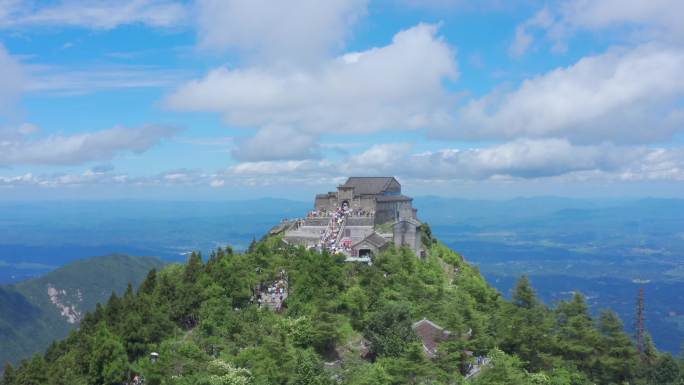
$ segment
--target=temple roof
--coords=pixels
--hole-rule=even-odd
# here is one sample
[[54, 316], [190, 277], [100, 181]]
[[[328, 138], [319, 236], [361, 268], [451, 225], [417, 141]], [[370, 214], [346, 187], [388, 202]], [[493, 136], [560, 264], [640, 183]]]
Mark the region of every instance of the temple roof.
[[355, 247], [360, 244], [364, 243], [368, 243], [374, 246], [379, 249], [383, 247], [390, 242], [386, 240], [386, 239], [374, 231], [369, 235], [351, 247]]
[[415, 332], [423, 342], [423, 346], [427, 354], [433, 358], [436, 354], [439, 343], [447, 340], [451, 333], [438, 325], [424, 318], [423, 319], [413, 324], [412, 327]]
[[399, 183], [394, 177], [351, 177], [340, 187], [349, 188], [353, 188], [355, 195], [379, 195], [384, 193], [390, 186], [394, 182]]

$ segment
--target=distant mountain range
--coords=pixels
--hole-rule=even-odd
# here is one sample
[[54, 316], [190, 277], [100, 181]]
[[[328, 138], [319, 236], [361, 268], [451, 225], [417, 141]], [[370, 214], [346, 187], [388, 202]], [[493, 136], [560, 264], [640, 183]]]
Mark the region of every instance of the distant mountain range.
[[[629, 329], [633, 326], [634, 306], [639, 286], [644, 285], [646, 294], [646, 324], [659, 348], [678, 354], [684, 339], [684, 299], [678, 296], [684, 286], [684, 199], [580, 199], [553, 197], [520, 198], [507, 200], [477, 200], [441, 197], [417, 196], [414, 201], [420, 219], [429, 223], [435, 235], [478, 267], [491, 284], [507, 296], [518, 275], [527, 274], [537, 286], [540, 296], [550, 304], [559, 299], [568, 299], [571, 291], [578, 290], [586, 294], [593, 311], [607, 307], [617, 311]], [[236, 250], [244, 250], [254, 238], [259, 238], [282, 219], [301, 216], [313, 207], [313, 201], [298, 201], [279, 199], [260, 199], [241, 201], [184, 202], [161, 201], [0, 202], [0, 283], [10, 283], [41, 275], [78, 258], [115, 253], [158, 256], [168, 261], [185, 261], [190, 251], [199, 250], [205, 255], [218, 246], [232, 245]]]
[[81, 318], [86, 312], [94, 309], [97, 303], [105, 304], [112, 293], [122, 294], [130, 282], [136, 288], [142, 281], [150, 269], [163, 267], [166, 263], [160, 259], [149, 257], [135, 257], [123, 255], [111, 255], [80, 260], [70, 263], [41, 277], [20, 282], [14, 285], [0, 285], [0, 363], [9, 362], [15, 363], [35, 352], [42, 351], [54, 340], [63, 338], [78, 325]]

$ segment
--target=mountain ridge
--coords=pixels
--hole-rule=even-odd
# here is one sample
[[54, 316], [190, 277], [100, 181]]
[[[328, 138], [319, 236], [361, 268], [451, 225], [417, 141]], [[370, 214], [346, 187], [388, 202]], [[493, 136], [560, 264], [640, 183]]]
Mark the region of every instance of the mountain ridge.
[[0, 345], [4, 346], [0, 354], [0, 362], [17, 362], [35, 352], [46, 348], [53, 340], [64, 338], [79, 322], [83, 314], [94, 309], [98, 303], [103, 303], [108, 299], [112, 292], [123, 293], [129, 283], [138, 286], [150, 269], [163, 267], [166, 263], [159, 259], [151, 257], [134, 257], [121, 254], [113, 254], [106, 256], [94, 257], [75, 261], [39, 277], [30, 279], [11, 285], [0, 286]]

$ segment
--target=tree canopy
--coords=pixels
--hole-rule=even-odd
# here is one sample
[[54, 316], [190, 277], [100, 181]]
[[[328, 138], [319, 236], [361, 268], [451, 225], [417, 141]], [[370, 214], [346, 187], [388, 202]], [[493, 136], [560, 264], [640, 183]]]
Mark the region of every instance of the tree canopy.
[[[651, 348], [639, 355], [616, 314], [606, 311], [594, 319], [581, 293], [550, 308], [538, 300], [529, 280], [521, 277], [511, 301], [507, 301], [462, 257], [428, 235], [424, 240], [428, 253], [421, 259], [408, 249], [392, 247], [374, 258], [373, 265], [345, 263], [343, 257], [287, 245], [275, 236], [254, 242], [245, 254], [219, 248], [206, 259], [194, 252], [186, 263], [151, 271], [138, 289], [129, 288], [123, 296], [112, 295], [107, 303], [85, 316], [79, 329], [40, 355], [4, 369], [2, 385], [101, 384], [121, 384], [142, 376], [147, 384], [283, 384], [461, 384], [467, 381], [477, 384], [682, 384], [682, 361]], [[411, 324], [425, 317], [449, 331], [449, 338], [438, 345], [436, 357], [428, 357]], [[257, 288], [282, 278], [285, 273], [290, 293], [280, 311], [272, 311], [256, 302]], [[477, 365], [483, 363], [479, 376], [466, 380], [465, 375]], [[158, 359], [152, 361], [150, 353], [158, 353]]]

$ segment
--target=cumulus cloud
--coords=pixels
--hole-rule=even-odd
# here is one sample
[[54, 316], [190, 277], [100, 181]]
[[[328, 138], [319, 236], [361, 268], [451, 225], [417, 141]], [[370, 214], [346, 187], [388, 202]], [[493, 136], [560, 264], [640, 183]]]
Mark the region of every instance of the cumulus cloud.
[[201, 47], [221, 50], [229, 48], [236, 49], [255, 58], [269, 61], [306, 62], [324, 57], [333, 49], [341, 48], [351, 25], [365, 13], [367, 0], [292, 0], [288, 1], [270, 0], [200, 0], [197, 5], [198, 11], [198, 33]]
[[72, 186], [98, 185], [151, 186], [185, 186], [215, 188], [230, 186], [256, 186], [294, 184], [302, 185], [339, 184], [349, 175], [373, 175], [384, 174], [395, 175], [405, 180], [442, 182], [447, 181], [528, 181], [532, 180], [637, 182], [642, 181], [684, 181], [684, 148], [654, 148], [634, 146], [598, 145], [573, 145], [567, 141], [558, 139], [520, 140], [484, 148], [462, 149], [447, 149], [415, 153], [410, 144], [401, 143], [376, 145], [361, 153], [339, 160], [300, 160], [243, 162], [224, 170], [210, 173], [199, 170], [178, 169], [147, 176], [133, 176], [116, 172], [110, 167], [93, 167], [79, 173], [64, 173], [37, 175], [30, 173], [12, 176], [0, 176], [0, 187], [37, 186], [49, 188]]
[[187, 14], [185, 7], [180, 1], [162, 0], [126, 0], [112, 1], [90, 0], [63, 0], [55, 2], [10, 0], [0, 0], [0, 28], [15, 28], [48, 26], [70, 26], [94, 29], [111, 29], [121, 25], [139, 23], [154, 27], [172, 27], [183, 21]]
[[409, 143], [386, 143], [384, 144], [377, 144], [372, 146], [367, 150], [349, 157], [341, 166], [348, 175], [374, 175], [393, 174], [401, 168], [412, 166], [405, 164], [407, 157], [412, 147]]
[[281, 71], [272, 68], [252, 67], [244, 69], [219, 68], [212, 71], [204, 78], [183, 85], [166, 99], [166, 105], [174, 110], [195, 111], [208, 111], [222, 113], [227, 123], [234, 126], [259, 127], [270, 125], [296, 127], [302, 134], [338, 133], [355, 134], [390, 130], [412, 129], [447, 125], [451, 122], [449, 109], [454, 97], [442, 86], [446, 79], [455, 79], [458, 75], [454, 52], [437, 34], [437, 27], [433, 25], [419, 25], [395, 35], [390, 45], [361, 52], [350, 53], [328, 61], [318, 69]]
[[684, 95], [684, 51], [680, 49], [659, 47], [647, 45], [631, 49], [615, 49], [601, 55], [586, 57], [569, 67], [556, 69], [550, 72], [524, 81], [518, 88], [511, 90], [497, 90], [484, 97], [470, 101], [456, 111], [457, 127], [439, 131], [442, 136], [458, 138], [539, 138], [550, 137], [565, 138], [578, 143], [600, 142], [633, 143], [657, 142], [668, 139], [684, 127], [684, 113], [681, 102]]
[[563, 139], [541, 139], [537, 140], [519, 140], [485, 148], [465, 149], [446, 149], [416, 153], [412, 151], [412, 145], [402, 143], [376, 145], [361, 153], [336, 162], [328, 160], [278, 161], [245, 162], [232, 167], [226, 171], [227, 177], [234, 176], [259, 178], [264, 176], [286, 178], [294, 176], [302, 178], [341, 178], [347, 175], [369, 175], [388, 174], [410, 179], [478, 181], [487, 180], [516, 179], [526, 180], [552, 178], [580, 179], [589, 177], [627, 181], [638, 180], [684, 180], [684, 148], [661, 149], [638, 146], [618, 146], [609, 144], [595, 145], [574, 145]]
[[[568, 39], [577, 31], [608, 31], [621, 28], [621, 35], [626, 36], [629, 40], [640, 42], [657, 40], [661, 42], [676, 43], [684, 43], [684, 25], [681, 21], [681, 16], [684, 12], [684, 3], [679, 0], [656, 0], [652, 1], [632, 0], [567, 0], [557, 2], [553, 9], [546, 9], [519, 25], [516, 30], [516, 37], [511, 46], [511, 53], [522, 54], [531, 45], [535, 30], [541, 30], [547, 39], [552, 43], [554, 51], [565, 51]], [[540, 24], [540, 17], [544, 19]]]
[[243, 161], [302, 159], [316, 158], [320, 156], [318, 143], [316, 137], [311, 135], [303, 134], [290, 127], [284, 126], [266, 126], [258, 131], [255, 135], [239, 142], [237, 147], [233, 150], [232, 154], [235, 159]]
[[104, 161], [109, 160], [122, 153], [142, 153], [163, 140], [172, 136], [179, 131], [177, 128], [151, 125], [137, 128], [116, 127], [104, 130], [72, 135], [53, 135], [35, 139], [31, 135], [21, 134], [17, 135], [18, 130], [8, 133], [6, 128], [4, 135], [0, 136], [0, 166], [25, 164], [70, 165], [94, 161]]
[[529, 179], [560, 176], [580, 171], [616, 172], [623, 166], [639, 160], [645, 155], [643, 149], [620, 148], [609, 145], [591, 146], [574, 146], [565, 140], [555, 139], [545, 139], [543, 140], [521, 140], [481, 149], [459, 150], [449, 149], [410, 155], [411, 169], [414, 177], [420, 177], [422, 168], [425, 175], [435, 178], [455, 178], [465, 180], [478, 180], [503, 177]]

